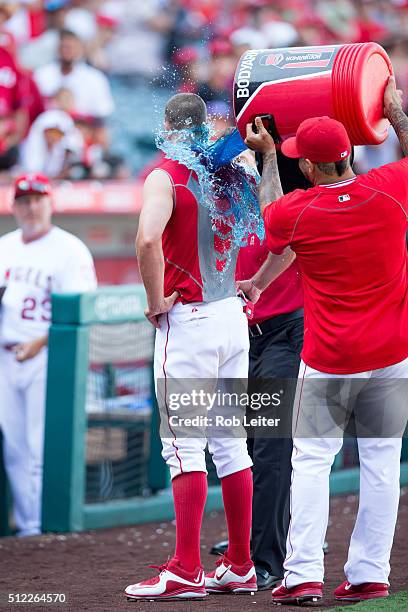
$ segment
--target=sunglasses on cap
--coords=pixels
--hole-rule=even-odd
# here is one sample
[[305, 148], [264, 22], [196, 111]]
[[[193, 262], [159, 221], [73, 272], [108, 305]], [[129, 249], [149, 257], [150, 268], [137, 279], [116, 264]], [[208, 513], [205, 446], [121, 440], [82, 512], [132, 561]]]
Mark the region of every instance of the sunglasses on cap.
[[27, 193], [50, 194], [50, 187], [48, 184], [38, 181], [31, 181], [24, 179], [16, 183], [15, 189], [15, 193], [16, 197], [23, 195]]

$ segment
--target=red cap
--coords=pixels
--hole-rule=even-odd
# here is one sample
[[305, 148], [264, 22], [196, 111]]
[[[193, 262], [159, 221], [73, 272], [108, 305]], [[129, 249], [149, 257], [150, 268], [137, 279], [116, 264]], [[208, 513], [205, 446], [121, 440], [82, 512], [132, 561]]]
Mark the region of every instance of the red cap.
[[214, 57], [231, 54], [232, 50], [232, 46], [230, 42], [226, 40], [218, 39], [214, 39], [216, 40], [211, 41], [208, 46], [209, 50], [211, 56]]
[[173, 61], [178, 65], [185, 65], [197, 61], [198, 57], [198, 51], [192, 46], [186, 46], [174, 52], [173, 57]]
[[281, 148], [283, 154], [288, 157], [293, 158], [306, 158], [313, 162], [323, 162], [323, 163], [340, 161], [348, 157], [351, 152], [351, 146], [349, 138], [345, 128], [342, 123], [326, 116], [305, 119], [299, 126], [295, 137], [290, 138], [283, 142]]
[[51, 185], [47, 176], [40, 174], [25, 174], [16, 178], [14, 185], [14, 197], [15, 199], [28, 194], [51, 195]]
[[112, 29], [116, 29], [119, 25], [121, 21], [117, 18], [113, 16], [107, 14], [101, 13], [97, 13], [96, 16], [96, 21], [99, 26], [108, 28]]

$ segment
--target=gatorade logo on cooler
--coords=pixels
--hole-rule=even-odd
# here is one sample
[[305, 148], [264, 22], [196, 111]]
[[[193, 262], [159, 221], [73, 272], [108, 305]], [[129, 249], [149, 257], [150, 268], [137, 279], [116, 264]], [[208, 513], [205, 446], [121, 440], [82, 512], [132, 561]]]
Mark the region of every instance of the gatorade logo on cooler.
[[281, 52], [280, 54], [272, 54], [265, 56], [261, 56], [260, 61], [261, 65], [272, 65], [277, 66], [284, 60], [284, 56]]

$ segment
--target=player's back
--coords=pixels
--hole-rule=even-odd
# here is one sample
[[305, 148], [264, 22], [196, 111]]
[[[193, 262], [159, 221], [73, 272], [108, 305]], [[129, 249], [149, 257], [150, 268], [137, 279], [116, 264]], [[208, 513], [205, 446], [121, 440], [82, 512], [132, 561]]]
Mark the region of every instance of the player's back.
[[[408, 160], [403, 160], [348, 181], [329, 186], [318, 186], [306, 192], [294, 192], [286, 202], [287, 209], [285, 217], [291, 247], [296, 252], [304, 284], [306, 320], [304, 358], [309, 365], [323, 371], [346, 373], [378, 369], [399, 361], [408, 356], [408, 262], [406, 246], [408, 199]], [[343, 367], [349, 363], [348, 372]]]
[[197, 177], [193, 171], [176, 161], [166, 159], [157, 167], [168, 175], [173, 185], [174, 208], [170, 219], [164, 231], [162, 241], [165, 260], [165, 282], [164, 287], [165, 295], [170, 295], [175, 289], [179, 292], [182, 302], [210, 302], [236, 295], [234, 275], [238, 250], [232, 243], [230, 228], [225, 224], [211, 218], [210, 208], [199, 202], [201, 194]]

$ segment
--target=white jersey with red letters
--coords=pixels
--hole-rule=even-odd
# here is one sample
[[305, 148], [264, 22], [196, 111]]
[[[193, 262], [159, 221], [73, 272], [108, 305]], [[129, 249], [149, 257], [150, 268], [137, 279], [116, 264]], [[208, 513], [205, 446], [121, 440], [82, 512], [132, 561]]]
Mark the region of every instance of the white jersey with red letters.
[[47, 235], [27, 243], [23, 242], [21, 229], [0, 237], [0, 287], [6, 287], [0, 306], [0, 428], [3, 434], [4, 463], [12, 494], [14, 519], [19, 535], [35, 535], [41, 532], [41, 504], [47, 363], [48, 351], [44, 346], [35, 356], [19, 363], [13, 350], [14, 345], [37, 339], [47, 334], [51, 317], [51, 293], [83, 292], [96, 289], [96, 278], [91, 254], [85, 245], [73, 235], [53, 225]]
[[46, 335], [51, 319], [51, 293], [81, 292], [96, 289], [96, 279], [92, 257], [86, 246], [75, 236], [57, 227], [53, 226], [45, 236], [27, 243], [23, 242], [21, 230], [17, 230], [0, 237], [0, 287], [7, 287], [2, 300], [0, 319], [0, 344], [10, 344], [28, 341]]

